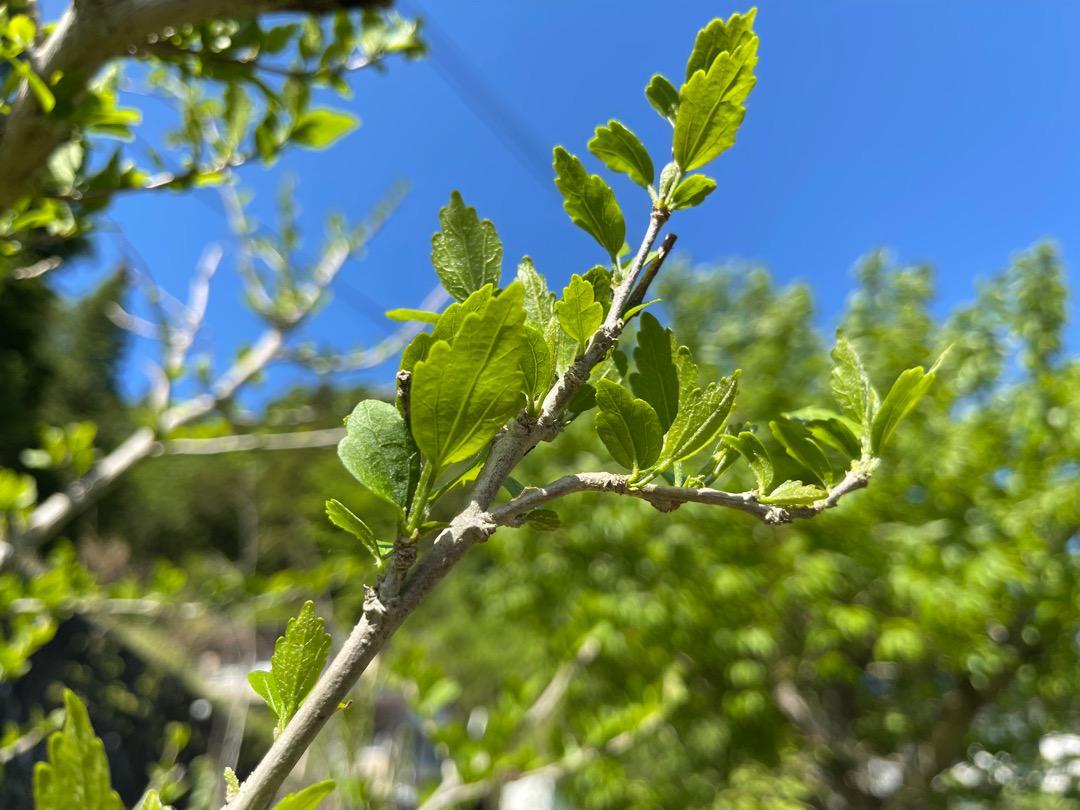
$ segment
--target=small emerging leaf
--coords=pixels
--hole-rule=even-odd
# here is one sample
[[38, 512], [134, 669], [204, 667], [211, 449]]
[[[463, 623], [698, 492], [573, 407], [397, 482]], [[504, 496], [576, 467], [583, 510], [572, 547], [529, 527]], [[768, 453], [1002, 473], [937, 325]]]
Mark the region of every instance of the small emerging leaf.
[[819, 487], [805, 484], [796, 480], [790, 480], [782, 483], [766, 496], [759, 496], [760, 503], [784, 505], [808, 505], [828, 496], [827, 491]]
[[646, 98], [654, 109], [673, 126], [675, 125], [679, 104], [679, 96], [678, 91], [675, 87], [667, 78], [660, 74], [654, 74], [645, 90]]
[[927, 373], [921, 366], [909, 369], [900, 374], [893, 384], [874, 417], [871, 433], [871, 450], [876, 456], [880, 453], [899, 424], [914, 408], [931, 386], [936, 376], [936, 372], [945, 356], [943, 353]]
[[285, 634], [277, 639], [269, 671], [254, 671], [247, 677], [254, 691], [262, 697], [277, 717], [276, 735], [285, 728], [315, 684], [326, 662], [331, 644], [331, 636], [324, 631], [325, 621], [315, 613], [313, 601], [308, 600], [303, 606], [298, 616], [288, 620]]
[[76, 807], [80, 810], [124, 810], [119, 795], [112, 789], [109, 768], [103, 744], [94, 733], [86, 708], [73, 691], [65, 690], [64, 698], [66, 712], [63, 728], [50, 736], [47, 745], [47, 762], [39, 762], [34, 766], [33, 781], [34, 810], [69, 810]]
[[715, 180], [704, 175], [694, 174], [685, 177], [673, 191], [668, 204], [672, 210], [679, 210], [699, 205], [710, 194], [714, 191], [717, 185]]
[[834, 475], [827, 457], [821, 447], [817, 444], [808, 428], [795, 421], [781, 419], [770, 422], [770, 428], [775, 438], [785, 449], [787, 453], [815, 476], [818, 482], [828, 484], [833, 483]]
[[377, 400], [362, 400], [346, 420], [346, 435], [338, 445], [338, 455], [346, 469], [371, 493], [404, 511], [408, 505], [419, 476], [419, 459], [418, 452], [403, 418], [394, 405]]
[[838, 333], [837, 342], [831, 353], [835, 363], [831, 373], [831, 385], [834, 396], [839, 404], [855, 421], [860, 427], [860, 438], [864, 456], [868, 456], [871, 451], [871, 430], [879, 403], [878, 396], [853, 345], [842, 334]]
[[401, 322], [418, 322], [430, 324], [436, 323], [440, 317], [439, 313], [416, 309], [406, 308], [396, 308], [386, 311], [385, 315], [388, 319]]
[[543, 331], [553, 318], [555, 295], [548, 290], [544, 277], [537, 272], [532, 259], [527, 256], [522, 259], [517, 270], [517, 280], [522, 283], [525, 292], [524, 303], [527, 323], [532, 326]]
[[746, 459], [757, 481], [757, 491], [759, 496], [767, 492], [771, 484], [773, 476], [773, 468], [772, 461], [765, 446], [756, 435], [748, 431], [743, 431], [736, 436], [726, 435], [721, 439]]
[[339, 501], [335, 499], [330, 499], [325, 502], [325, 508], [328, 519], [335, 525], [351, 534], [359, 540], [366, 550], [370, 552], [375, 559], [377, 565], [381, 566], [383, 561], [383, 555], [392, 548], [392, 544], [380, 543], [373, 532], [367, 524]]

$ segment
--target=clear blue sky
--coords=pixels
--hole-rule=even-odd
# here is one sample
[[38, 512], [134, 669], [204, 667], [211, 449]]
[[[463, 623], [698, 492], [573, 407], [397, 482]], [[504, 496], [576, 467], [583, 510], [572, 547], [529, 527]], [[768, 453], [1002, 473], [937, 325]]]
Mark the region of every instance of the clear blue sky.
[[[852, 266], [859, 256], [879, 246], [890, 247], [900, 262], [930, 261], [936, 268], [941, 312], [972, 297], [976, 279], [1002, 269], [1012, 255], [1046, 236], [1058, 240], [1068, 261], [1080, 262], [1080, 60], [1073, 41], [1080, 28], [1080, 4], [1067, 0], [1034, 2], [885, 0], [764, 0], [757, 25], [762, 41], [759, 77], [737, 145], [709, 168], [720, 187], [706, 206], [680, 215], [674, 224], [682, 253], [701, 263], [737, 258], [761, 262], [782, 282], [805, 280], [814, 287], [823, 327], [829, 328], [853, 285]], [[386, 75], [367, 73], [354, 77], [355, 99], [343, 103], [363, 118], [363, 126], [329, 153], [294, 152], [272, 169], [244, 169], [243, 181], [260, 195], [256, 210], [269, 221], [277, 188], [288, 172], [296, 175], [307, 235], [314, 240], [328, 211], [362, 218], [396, 179], [409, 180], [411, 193], [362, 261], [350, 265], [333, 302], [303, 335], [339, 349], [373, 341], [393, 326], [377, 316], [381, 308], [416, 305], [435, 282], [428, 256], [438, 210], [454, 188], [496, 224], [505, 245], [507, 275], [525, 253], [558, 284], [602, 258], [594, 243], [568, 221], [550, 182], [550, 148], [561, 143], [581, 156], [594, 127], [615, 116], [639, 134], [661, 163], [671, 130], [647, 105], [641, 91], [654, 70], [679, 77], [697, 29], [711, 18], [745, 7], [731, 2], [608, 0], [561, 2], [408, 0], [400, 8], [429, 18], [432, 55], [422, 62], [394, 64]], [[117, 204], [110, 216], [164, 286], [180, 294], [204, 244], [229, 239], [215, 191], [131, 198]], [[256, 335], [258, 323], [240, 308], [241, 287], [227, 262], [216, 282], [207, 330], [199, 346], [225, 362], [237, 344]], [[614, 180], [628, 220], [628, 239], [635, 243], [649, 206], [644, 191]], [[120, 249], [116, 237], [104, 235], [99, 259], [68, 272], [64, 286], [81, 290]], [[144, 343], [133, 352], [127, 381], [133, 393], [143, 388], [145, 361], [155, 351]], [[277, 369], [272, 389], [305, 376], [297, 370]]]

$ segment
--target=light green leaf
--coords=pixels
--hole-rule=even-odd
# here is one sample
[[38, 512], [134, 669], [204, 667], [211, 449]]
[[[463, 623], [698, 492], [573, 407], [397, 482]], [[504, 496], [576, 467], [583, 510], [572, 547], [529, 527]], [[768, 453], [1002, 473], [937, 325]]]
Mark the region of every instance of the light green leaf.
[[24, 14], [16, 14], [7, 22], [6, 36], [23, 50], [33, 46], [36, 28], [33, 20], [28, 16]]
[[345, 421], [346, 435], [338, 445], [338, 455], [346, 469], [371, 493], [398, 507], [403, 511], [407, 508], [419, 476], [419, 459], [418, 452], [403, 418], [394, 405], [377, 400], [362, 400]]
[[561, 147], [556, 147], [554, 153], [555, 183], [564, 198], [564, 207], [573, 222], [594, 237], [615, 262], [625, 242], [625, 222], [613, 191], [601, 177], [587, 174], [580, 160]]
[[574, 361], [578, 352], [579, 344], [565, 332], [559, 323], [558, 319], [553, 317], [548, 323], [544, 330], [544, 336], [553, 361], [555, 374], [560, 376]]
[[392, 548], [392, 544], [380, 542], [367, 524], [339, 501], [335, 499], [330, 499], [325, 502], [325, 508], [328, 519], [335, 525], [351, 534], [359, 540], [366, 550], [371, 553], [377, 564], [381, 567], [384, 554], [389, 552]]
[[312, 109], [301, 116], [291, 132], [291, 140], [298, 145], [311, 149], [318, 150], [327, 148], [358, 127], [360, 122], [356, 116], [339, 110], [327, 109]]
[[933, 383], [936, 376], [936, 372], [945, 356], [943, 353], [928, 373], [921, 366], [909, 369], [900, 374], [890, 389], [873, 419], [871, 434], [871, 450], [876, 455], [880, 453], [899, 424], [914, 408]]
[[595, 429], [616, 462], [635, 471], [651, 467], [658, 457], [661, 449], [663, 432], [655, 410], [645, 400], [634, 398], [626, 389], [610, 380], [602, 379], [596, 385], [596, 402], [598, 409]]
[[770, 428], [775, 438], [785, 449], [788, 454], [814, 475], [819, 482], [829, 484], [833, 483], [835, 477], [827, 457], [821, 447], [817, 444], [808, 428], [795, 421], [781, 419], [770, 422]]
[[517, 280], [522, 283], [525, 291], [524, 303], [527, 323], [543, 331], [553, 319], [555, 295], [548, 290], [544, 277], [537, 272], [531, 257], [525, 256], [517, 268]]
[[603, 322], [603, 308], [601, 303], [596, 301], [593, 286], [580, 275], [574, 274], [569, 284], [563, 291], [562, 299], [554, 304], [554, 310], [559, 323], [570, 338], [575, 341], [579, 349], [583, 347]]
[[606, 126], [596, 127], [595, 135], [587, 144], [589, 151], [613, 171], [623, 173], [640, 186], [647, 187], [652, 184], [654, 177], [654, 167], [648, 152], [635, 134], [616, 120], [610, 120]]
[[432, 261], [443, 287], [459, 302], [487, 284], [497, 287], [501, 279], [503, 247], [493, 224], [488, 220], [480, 220], [475, 209], [465, 205], [459, 191], [453, 191], [448, 205], [440, 210], [439, 217], [442, 230], [432, 237]]
[[336, 784], [334, 780], [327, 780], [309, 786], [300, 791], [288, 795], [275, 805], [274, 810], [315, 810], [319, 803], [333, 791]]
[[159, 794], [156, 790], [150, 790], [139, 805], [137, 810], [172, 810], [171, 806], [167, 806], [162, 804]]
[[654, 408], [664, 433], [670, 428], [679, 408], [679, 380], [672, 353], [672, 333], [662, 327], [657, 319], [649, 313], [644, 313], [641, 318], [636, 347], [633, 354], [637, 371], [629, 375], [629, 385], [634, 394], [647, 402]]
[[855, 421], [860, 427], [860, 438], [864, 457], [871, 453], [871, 430], [879, 403], [878, 396], [853, 345], [839, 332], [836, 344], [831, 353], [835, 363], [830, 377], [833, 394], [839, 404]]
[[679, 385], [679, 396], [677, 413], [665, 435], [663, 448], [658, 467], [665, 468], [690, 458], [710, 443], [722, 429], [733, 407], [737, 393], [739, 371], [703, 388], [697, 386], [697, 369], [686, 347], [680, 347], [674, 358]]
[[698, 32], [692, 52], [687, 64], [686, 79], [690, 79], [693, 74], [699, 70], [708, 71], [718, 56], [725, 51], [733, 53], [741, 46], [757, 38], [752, 30], [757, 10], [753, 8], [745, 14], [734, 13], [727, 21], [720, 18], [715, 19]]
[[459, 333], [466, 317], [470, 314], [484, 311], [494, 296], [496, 290], [492, 284], [485, 284], [484, 286], [470, 294], [465, 300], [451, 304], [440, 316], [431, 334], [433, 341], [443, 340], [452, 344]]
[[611, 270], [598, 264], [588, 270], [583, 277], [593, 288], [595, 301], [601, 303], [605, 318], [609, 310], [613, 295], [613, 279]]
[[108, 763], [103, 744], [95, 735], [85, 706], [73, 692], [66, 690], [64, 696], [66, 714], [63, 728], [50, 736], [47, 745], [47, 762], [39, 762], [34, 766], [33, 789], [35, 810], [124, 810], [119, 795], [112, 789]]
[[805, 426], [820, 445], [831, 447], [849, 459], [859, 458], [861, 454], [860, 442], [856, 434], [858, 426], [853, 430], [850, 420], [828, 409], [811, 406], [784, 414], [786, 419], [794, 420]]
[[717, 185], [715, 180], [704, 175], [694, 174], [685, 177], [673, 191], [668, 204], [672, 210], [679, 210], [699, 205], [710, 194], [714, 191]]
[[254, 691], [262, 697], [277, 717], [275, 736], [280, 733], [295, 714], [316, 682], [326, 662], [332, 639], [324, 629], [325, 621], [315, 613], [313, 601], [308, 600], [303, 606], [298, 616], [288, 620], [285, 634], [277, 639], [269, 671], [254, 671], [247, 677]]
[[679, 91], [679, 106], [673, 139], [673, 152], [675, 160], [684, 171], [690, 171], [706, 164], [734, 144], [737, 130], [745, 114], [743, 103], [756, 82], [753, 72], [757, 59], [757, 36], [743, 40], [733, 51], [723, 51], [713, 58], [707, 70], [699, 69], [693, 72]]
[[403, 351], [400, 369], [407, 372], [412, 373], [416, 364], [421, 360], [425, 359], [434, 341], [431, 333], [425, 332], [421, 332], [412, 339]]
[[484, 447], [523, 406], [525, 398], [525, 378], [522, 366], [526, 340], [524, 326], [524, 288], [515, 282], [498, 296], [491, 299], [483, 309], [467, 315], [454, 341], [438, 340], [433, 343], [426, 359], [415, 364], [412, 381], [412, 429], [417, 445], [437, 473], [449, 465], [466, 459]]
[[730, 435], [725, 435], [721, 437], [724, 442], [735, 450], [746, 459], [757, 481], [757, 491], [760, 496], [769, 490], [773, 476], [773, 468], [772, 461], [765, 446], [756, 435], [748, 431], [743, 431], [736, 436]]
[[660, 74], [654, 74], [645, 90], [646, 98], [654, 109], [673, 126], [675, 125], [679, 104], [679, 92], [667, 78]]
[[759, 496], [760, 503], [787, 505], [808, 505], [828, 496], [827, 491], [819, 487], [805, 484], [797, 480], [790, 480], [782, 483], [766, 496]]
[[233, 768], [226, 766], [223, 772], [223, 779], [225, 783], [225, 799], [227, 804], [237, 797], [240, 791], [240, 782]]
[[440, 317], [439, 313], [424, 310], [408, 308], [395, 308], [385, 312], [386, 317], [391, 320], [402, 322], [418, 322], [430, 324], [436, 324]]
[[554, 378], [554, 370], [553, 359], [543, 333], [531, 325], [526, 324], [524, 328], [525, 334], [525, 349], [522, 354], [522, 366], [525, 382], [525, 389], [530, 401], [534, 401], [546, 393]]
[[655, 298], [630, 308], [624, 311], [622, 318], [625, 322], [629, 321], [632, 317], [643, 311], [648, 307], [663, 300], [659, 298]]

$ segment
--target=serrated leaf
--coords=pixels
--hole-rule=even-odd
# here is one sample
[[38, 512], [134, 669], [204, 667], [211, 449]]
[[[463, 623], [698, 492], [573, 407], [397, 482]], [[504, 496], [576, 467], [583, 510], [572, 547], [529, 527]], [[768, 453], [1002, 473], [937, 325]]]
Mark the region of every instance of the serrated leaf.
[[598, 409], [596, 420], [597, 433], [616, 462], [627, 468], [635, 471], [650, 468], [657, 459], [662, 446], [663, 434], [656, 412], [645, 400], [634, 398], [626, 389], [610, 380], [602, 379], [596, 385], [596, 401]]
[[465, 205], [459, 191], [453, 191], [448, 205], [440, 210], [439, 217], [442, 230], [434, 235], [432, 241], [432, 261], [443, 287], [457, 300], [463, 300], [486, 284], [498, 286], [501, 276], [503, 247], [493, 224], [488, 220], [480, 220], [475, 209]]
[[781, 419], [770, 422], [770, 429], [774, 436], [792, 458], [813, 474], [820, 483], [831, 484], [835, 477], [827, 457], [821, 447], [817, 444], [808, 428], [795, 421]]
[[467, 314], [452, 344], [445, 340], [435, 340], [425, 359], [414, 366], [412, 381], [412, 433], [421, 451], [437, 473], [449, 465], [466, 459], [484, 447], [525, 403], [525, 379], [522, 365], [525, 346], [523, 286], [515, 282], [498, 296], [491, 299], [483, 309]]
[[496, 293], [493, 284], [487, 284], [472, 293], [462, 301], [452, 303], [440, 316], [431, 334], [434, 341], [442, 340], [452, 344], [457, 337], [468, 315], [485, 310]]
[[297, 792], [288, 795], [275, 805], [274, 810], [315, 810], [319, 803], [333, 791], [336, 785], [335, 780], [327, 780], [309, 786]]
[[404, 511], [408, 505], [419, 476], [420, 462], [418, 452], [403, 418], [394, 405], [377, 400], [362, 400], [345, 420], [346, 435], [338, 445], [338, 455], [346, 469], [371, 493]]
[[544, 277], [537, 272], [531, 258], [527, 256], [521, 260], [517, 270], [517, 280], [522, 283], [525, 292], [524, 303], [527, 323], [543, 331], [552, 319], [554, 314], [555, 295], [548, 290]]
[[760, 496], [769, 490], [773, 476], [773, 468], [772, 461], [765, 446], [756, 435], [748, 431], [743, 431], [736, 436], [730, 435], [721, 436], [722, 441], [735, 450], [746, 459], [757, 481], [757, 491]]
[[853, 345], [842, 334], [838, 333], [836, 344], [831, 353], [835, 363], [830, 376], [831, 385], [834, 396], [840, 405], [860, 427], [860, 440], [864, 456], [871, 452], [871, 431], [879, 403], [878, 396]]
[[743, 103], [756, 82], [753, 72], [757, 59], [757, 36], [753, 37], [741, 43], [734, 51], [724, 51], [715, 57], [707, 70], [696, 70], [679, 90], [679, 107], [673, 138], [673, 155], [682, 170], [687, 172], [705, 165], [734, 144], [737, 131], [745, 114]]
[[525, 349], [522, 354], [522, 366], [525, 382], [525, 390], [531, 402], [546, 393], [554, 378], [554, 370], [552, 357], [543, 333], [531, 325], [526, 324], [524, 328], [525, 332]]
[[654, 74], [645, 89], [646, 98], [654, 109], [673, 126], [675, 125], [679, 104], [679, 92], [667, 78], [660, 74]]
[[686, 76], [687, 80], [698, 70], [708, 71], [715, 60], [723, 52], [734, 52], [742, 45], [756, 38], [752, 29], [756, 16], [757, 9], [753, 8], [745, 14], [734, 13], [726, 21], [720, 18], [715, 19], [698, 32], [692, 52], [687, 64]]
[[659, 419], [662, 430], [666, 432], [671, 426], [679, 409], [679, 380], [672, 353], [672, 333], [661, 326], [658, 320], [648, 312], [641, 316], [636, 346], [633, 352], [635, 364], [637, 370], [629, 375], [629, 383], [634, 395], [648, 402], [654, 409]]
[[651, 186], [655, 175], [653, 164], [647, 151], [636, 135], [617, 120], [610, 120], [606, 126], [600, 126], [596, 128], [594, 137], [588, 142], [587, 149], [613, 171], [625, 174], [634, 182], [643, 187]]
[[612, 272], [603, 266], [598, 265], [593, 267], [584, 274], [583, 278], [593, 287], [594, 299], [601, 303], [603, 316], [606, 317], [613, 297]]
[[383, 561], [383, 555], [393, 545], [385, 543], [380, 543], [374, 533], [367, 524], [339, 501], [335, 499], [330, 499], [325, 502], [325, 508], [328, 519], [335, 525], [351, 534], [359, 540], [365, 549], [370, 552], [380, 567]]
[[561, 327], [557, 318], [553, 317], [544, 330], [544, 336], [553, 361], [555, 375], [562, 375], [573, 362], [578, 352], [578, 343], [568, 335]]
[[34, 810], [124, 810], [119, 795], [112, 789], [108, 763], [103, 744], [94, 733], [86, 708], [74, 692], [65, 689], [64, 700], [66, 713], [63, 728], [49, 736], [47, 747], [47, 761], [35, 764], [33, 778]]
[[713, 441], [722, 429], [732, 409], [737, 395], [739, 372], [701, 388], [696, 385], [697, 369], [685, 347], [681, 347], [674, 358], [679, 382], [679, 399], [677, 413], [665, 435], [659, 467], [665, 468], [690, 458]]
[[578, 347], [582, 348], [600, 326], [603, 320], [603, 308], [601, 303], [596, 301], [593, 286], [580, 275], [574, 274], [569, 284], [563, 291], [562, 299], [554, 304], [554, 311], [559, 323], [568, 336], [575, 341]]
[[439, 313], [424, 310], [408, 308], [397, 308], [385, 311], [385, 314], [388, 319], [400, 322], [418, 322], [430, 324], [434, 324], [438, 322], [440, 315]]
[[901, 373], [893, 384], [874, 417], [871, 433], [871, 450], [876, 456], [884, 448], [892, 434], [901, 421], [910, 413], [932, 385], [945, 354], [942, 354], [929, 371], [925, 372], [922, 366], [909, 369]]
[[694, 174], [685, 177], [674, 190], [668, 203], [671, 210], [679, 210], [699, 205], [710, 194], [716, 189], [716, 181], [704, 175]]
[[554, 152], [555, 183], [564, 199], [564, 208], [574, 223], [591, 235], [605, 250], [614, 262], [617, 258], [625, 241], [625, 222], [613, 191], [601, 177], [587, 174], [580, 160], [561, 147], [555, 147]]
[[762, 503], [784, 505], [805, 505], [812, 504], [828, 495], [827, 491], [817, 486], [805, 484], [797, 480], [790, 480], [782, 483], [767, 495], [759, 496], [758, 500]]
[[356, 116], [339, 110], [327, 109], [313, 109], [303, 114], [291, 132], [290, 139], [295, 143], [306, 148], [318, 150], [327, 148], [358, 127], [361, 121]]
[[248, 679], [251, 686], [264, 700], [277, 717], [276, 735], [281, 733], [292, 718], [316, 682], [326, 662], [331, 644], [331, 636], [324, 631], [325, 621], [315, 613], [314, 604], [310, 599], [303, 606], [299, 614], [288, 621], [285, 634], [277, 639], [269, 671], [256, 671], [249, 674]]
[[407, 345], [403, 351], [400, 369], [411, 373], [418, 362], [426, 357], [431, 347], [433, 340], [431, 333], [425, 332], [421, 332], [414, 337]]

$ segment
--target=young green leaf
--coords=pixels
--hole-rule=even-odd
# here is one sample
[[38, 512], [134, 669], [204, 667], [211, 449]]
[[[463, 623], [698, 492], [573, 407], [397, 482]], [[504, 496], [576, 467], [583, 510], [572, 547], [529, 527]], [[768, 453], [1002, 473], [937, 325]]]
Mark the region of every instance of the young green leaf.
[[462, 301], [451, 304], [440, 316], [431, 334], [433, 341], [443, 340], [452, 344], [459, 333], [466, 317], [471, 313], [484, 311], [496, 293], [493, 284], [485, 284]]
[[612, 272], [608, 268], [598, 265], [587, 270], [583, 277], [593, 288], [594, 294], [594, 300], [601, 303], [603, 310], [603, 316], [607, 315], [613, 297]]
[[757, 59], [757, 37], [752, 35], [730, 51], [723, 51], [713, 58], [707, 70], [698, 69], [691, 73], [679, 92], [679, 108], [674, 130], [673, 151], [675, 160], [684, 171], [690, 171], [706, 164], [734, 144], [737, 130], [745, 114], [743, 103], [756, 82], [753, 72]]
[[610, 120], [606, 126], [596, 127], [595, 136], [586, 144], [589, 151], [613, 171], [625, 174], [634, 182], [643, 187], [650, 187], [654, 178], [654, 168], [649, 154], [636, 135], [617, 120]]
[[832, 353], [835, 364], [831, 372], [831, 383], [833, 394], [839, 404], [855, 421], [860, 427], [860, 438], [864, 457], [871, 452], [871, 431], [879, 403], [878, 396], [854, 347], [842, 334], [838, 333], [837, 341]]
[[561, 521], [558, 513], [553, 510], [541, 508], [532, 510], [524, 516], [524, 522], [536, 531], [554, 531], [561, 527]]
[[525, 380], [525, 389], [530, 401], [534, 401], [547, 392], [554, 378], [554, 370], [553, 359], [543, 333], [531, 325], [526, 324], [524, 328], [525, 332], [525, 349], [522, 354], [522, 368]]
[[687, 64], [686, 75], [687, 81], [698, 70], [708, 71], [718, 56], [725, 51], [733, 53], [742, 45], [756, 38], [752, 29], [756, 17], [757, 9], [753, 8], [745, 14], [733, 13], [727, 21], [720, 18], [715, 19], [698, 32], [692, 52]]
[[419, 459], [418, 452], [403, 418], [394, 405], [377, 400], [362, 400], [346, 420], [346, 435], [338, 445], [338, 455], [346, 469], [370, 492], [404, 511], [408, 506], [419, 475]]
[[339, 501], [335, 499], [330, 499], [325, 502], [325, 508], [328, 519], [335, 525], [351, 534], [359, 540], [366, 550], [370, 552], [375, 560], [377, 565], [381, 567], [384, 555], [392, 549], [392, 544], [378, 541], [374, 533], [367, 524]]
[[454, 341], [436, 340], [425, 359], [415, 365], [412, 380], [412, 433], [421, 451], [437, 473], [449, 465], [466, 459], [484, 447], [523, 406], [525, 398], [525, 379], [522, 365], [526, 339], [524, 327], [524, 288], [515, 282], [481, 310], [467, 315]]
[[723, 378], [717, 383], [711, 383], [704, 388], [695, 388], [687, 392], [681, 388], [678, 411], [665, 437], [659, 467], [667, 467], [674, 463], [684, 461], [708, 446], [723, 428], [734, 404], [737, 393], [739, 374], [737, 370], [732, 376]]
[[536, 270], [532, 259], [527, 256], [522, 259], [517, 270], [517, 280], [521, 282], [525, 291], [524, 304], [527, 323], [541, 330], [545, 329], [553, 317], [555, 296], [548, 290], [545, 279]]
[[715, 180], [704, 175], [694, 174], [685, 177], [672, 192], [668, 205], [674, 211], [696, 206], [703, 202], [707, 196], [713, 192], [717, 185]]
[[66, 713], [63, 728], [50, 736], [47, 745], [47, 762], [39, 762], [34, 766], [33, 781], [34, 810], [124, 810], [119, 795], [112, 789], [108, 763], [103, 744], [95, 735], [85, 706], [73, 692], [65, 689], [64, 700]]
[[645, 400], [634, 398], [626, 389], [610, 380], [602, 379], [596, 385], [596, 401], [598, 409], [596, 420], [597, 433], [616, 462], [635, 471], [648, 468], [657, 460], [662, 446], [663, 434], [656, 412]]
[[254, 690], [267, 704], [277, 717], [275, 736], [280, 733], [295, 714], [316, 682], [326, 662], [332, 638], [324, 631], [325, 621], [315, 613], [313, 601], [308, 600], [303, 606], [298, 616], [288, 620], [285, 634], [277, 639], [269, 671], [256, 671], [249, 674], [248, 680]]
[[757, 491], [760, 496], [769, 490], [773, 476], [773, 464], [766, 448], [759, 438], [751, 432], [743, 431], [736, 436], [732, 435], [725, 435], [720, 438], [746, 459], [757, 481]]
[[241, 788], [239, 779], [232, 767], [226, 766], [223, 772], [223, 779], [225, 783], [225, 799], [227, 804], [234, 800], [239, 793]]
[[859, 458], [861, 453], [860, 443], [856, 433], [858, 426], [853, 430], [851, 420], [825, 408], [812, 406], [783, 414], [785, 419], [797, 421], [805, 427], [820, 445], [830, 447], [842, 454], [847, 459]]
[[831, 485], [835, 478], [832, 468], [822, 448], [817, 444], [808, 428], [795, 421], [782, 419], [770, 422], [770, 428], [775, 438], [785, 449], [787, 453], [815, 476], [818, 482]]
[[439, 217], [442, 230], [434, 235], [432, 241], [432, 262], [443, 287], [457, 300], [463, 300], [486, 284], [498, 286], [501, 276], [503, 247], [493, 224], [488, 220], [480, 220], [474, 208], [465, 205], [459, 192], [453, 191], [448, 205], [440, 210]]
[[561, 375], [573, 363], [578, 352], [578, 343], [566, 333], [560, 325], [558, 319], [553, 317], [544, 330], [544, 335], [553, 363], [555, 375]]
[[274, 810], [315, 810], [319, 803], [333, 791], [336, 784], [334, 780], [327, 780], [309, 786], [299, 791], [286, 796], [274, 806]]
[[562, 299], [554, 304], [554, 308], [558, 321], [568, 336], [575, 341], [580, 351], [603, 322], [603, 308], [601, 303], [594, 300], [595, 296], [593, 286], [580, 275], [574, 274], [568, 286], [564, 289]]
[[161, 801], [160, 796], [156, 790], [150, 790], [146, 795], [138, 806], [136, 810], [172, 810], [171, 806], [163, 805]]
[[574, 223], [587, 232], [604, 248], [614, 262], [622, 249], [625, 239], [625, 222], [613, 191], [601, 177], [587, 174], [580, 160], [561, 147], [556, 147], [554, 153], [555, 183], [564, 198], [564, 208]]
[[880, 453], [899, 424], [911, 411], [931, 386], [945, 354], [942, 354], [927, 373], [921, 366], [909, 369], [900, 374], [893, 384], [874, 417], [871, 433], [871, 450], [876, 456]]
[[817, 486], [805, 484], [797, 480], [788, 480], [779, 485], [767, 495], [759, 496], [759, 502], [768, 504], [789, 505], [808, 505], [828, 496], [827, 491]]
[[305, 113], [296, 123], [290, 137], [292, 142], [310, 149], [319, 150], [327, 148], [358, 127], [360, 122], [356, 116], [342, 111], [330, 109], [313, 109]]
[[678, 91], [675, 87], [667, 78], [660, 74], [654, 74], [645, 89], [646, 98], [658, 114], [674, 126], [676, 121], [679, 104], [679, 96]]
[[623, 322], [628, 322], [633, 317], [647, 308], [652, 305], [663, 301], [659, 298], [655, 298], [625, 310], [622, 316]]
[[440, 317], [439, 313], [411, 308], [395, 308], [385, 312], [386, 317], [391, 320], [402, 322], [417, 322], [431, 324], [437, 323]]
[[648, 312], [641, 316], [636, 347], [633, 354], [637, 371], [629, 375], [629, 383], [634, 395], [646, 401], [654, 408], [664, 433], [670, 428], [679, 409], [679, 380], [672, 353], [672, 333], [663, 328], [655, 317]]
[[426, 358], [431, 346], [434, 341], [431, 334], [427, 332], [421, 332], [415, 336], [403, 350], [400, 370], [411, 373], [418, 362]]

